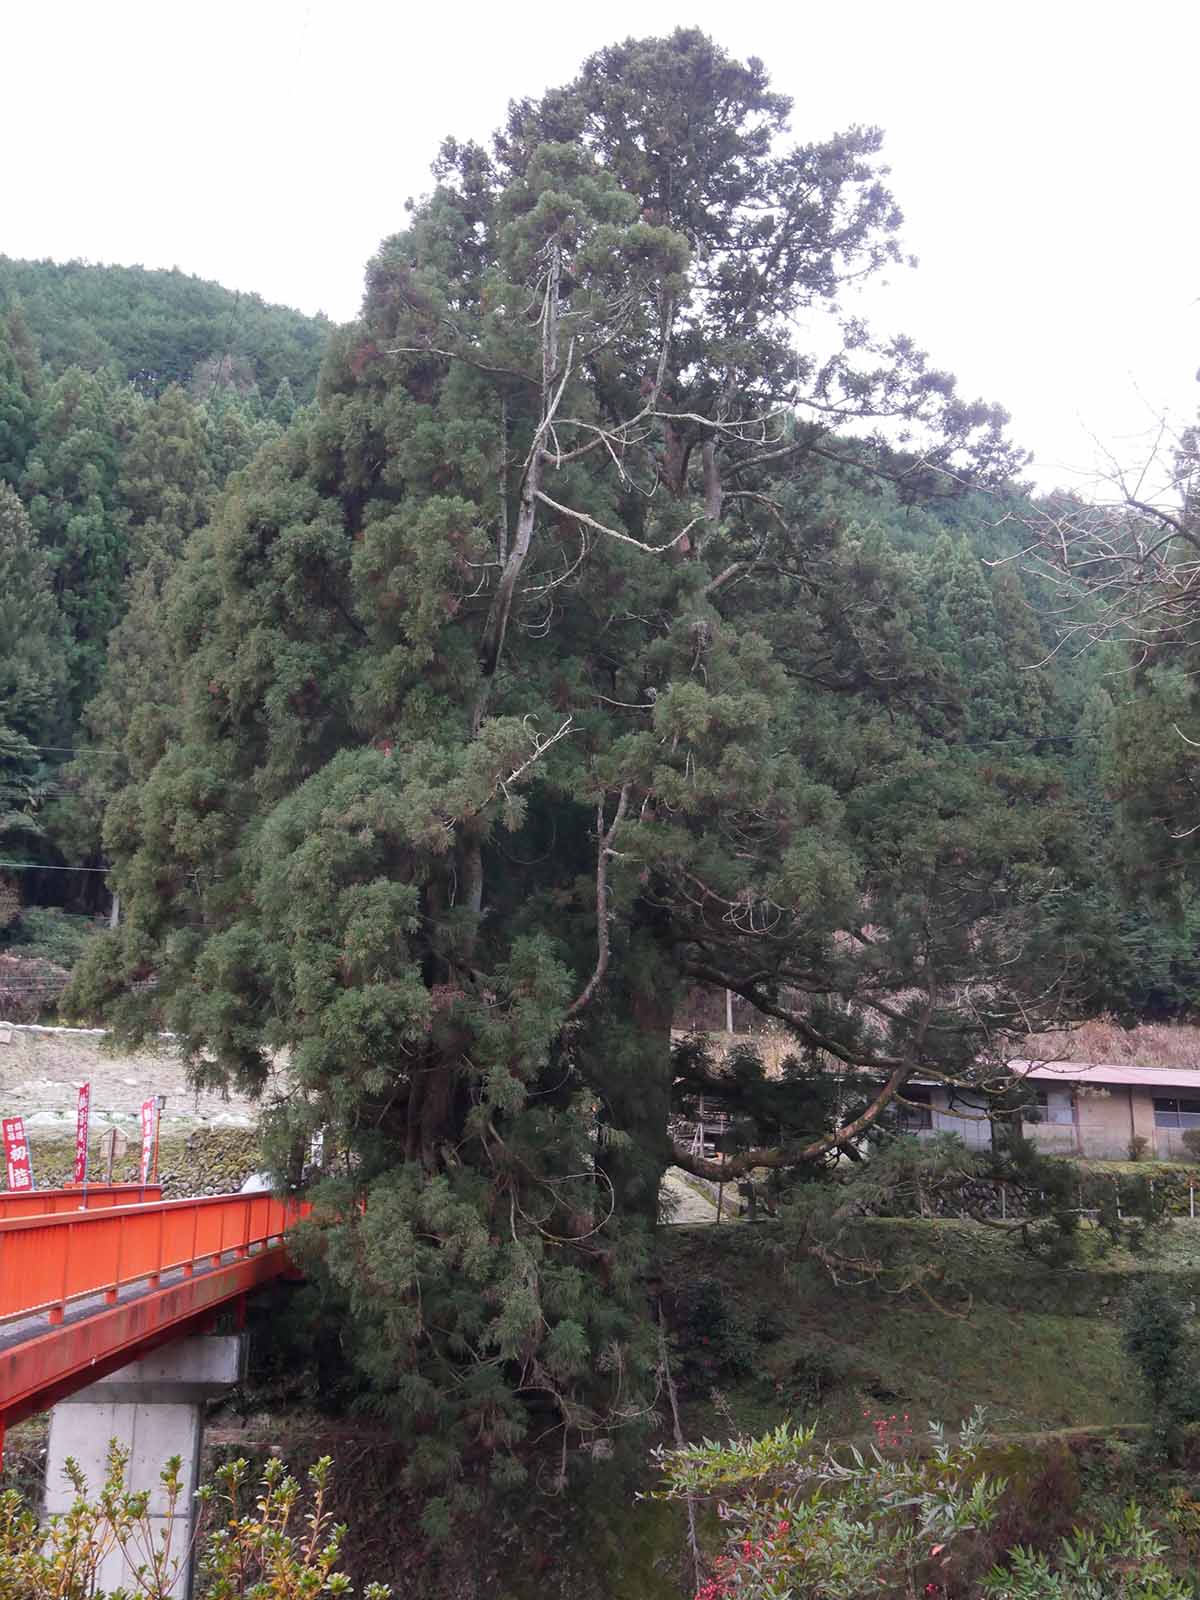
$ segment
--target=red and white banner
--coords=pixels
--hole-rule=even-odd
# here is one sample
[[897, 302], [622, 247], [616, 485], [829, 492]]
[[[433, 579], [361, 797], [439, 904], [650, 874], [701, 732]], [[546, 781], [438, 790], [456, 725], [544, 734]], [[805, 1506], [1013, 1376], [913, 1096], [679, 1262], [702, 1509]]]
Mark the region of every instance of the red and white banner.
[[7, 1186], [10, 1191], [33, 1190], [34, 1186], [31, 1156], [22, 1116], [3, 1119], [2, 1125], [7, 1169]]
[[148, 1182], [154, 1143], [156, 1114], [156, 1101], [153, 1097], [144, 1101], [141, 1106], [141, 1124], [142, 1142], [140, 1176], [140, 1182], [143, 1186]]
[[86, 1182], [88, 1162], [90, 1097], [90, 1081], [80, 1086], [78, 1093], [75, 1161], [73, 1181], [75, 1185], [82, 1185]]

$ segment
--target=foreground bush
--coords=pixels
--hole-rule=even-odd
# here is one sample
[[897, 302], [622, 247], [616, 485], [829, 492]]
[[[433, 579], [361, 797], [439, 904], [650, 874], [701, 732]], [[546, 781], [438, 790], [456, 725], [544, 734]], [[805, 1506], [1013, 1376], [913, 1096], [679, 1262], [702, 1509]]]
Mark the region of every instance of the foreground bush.
[[1144, 1523], [1140, 1509], [1131, 1503], [1119, 1518], [1094, 1530], [1077, 1530], [1050, 1555], [1022, 1548], [1012, 1550], [1004, 1567], [995, 1569], [984, 1581], [983, 1592], [988, 1600], [1191, 1600], [1195, 1587], [1176, 1578], [1164, 1562], [1164, 1545]]
[[[696, 1568], [695, 1600], [949, 1600], [1191, 1600], [1196, 1590], [1174, 1576], [1164, 1561], [1165, 1547], [1132, 1504], [1116, 1521], [1093, 1530], [1077, 1530], [1049, 1554], [1016, 1547], [987, 1571], [985, 1534], [995, 1520], [1007, 1481], [982, 1470], [983, 1416], [978, 1410], [953, 1437], [934, 1424], [928, 1455], [818, 1446], [814, 1429], [783, 1426], [765, 1437], [664, 1452], [665, 1497], [688, 1502]], [[723, 1551], [706, 1564], [695, 1542], [695, 1512], [699, 1503], [714, 1505], [727, 1531]]]
[[[0, 1494], [0, 1600], [170, 1600], [189, 1560], [196, 1555], [196, 1600], [312, 1600], [321, 1595], [350, 1595], [350, 1579], [338, 1569], [346, 1526], [334, 1524], [324, 1505], [332, 1461], [322, 1457], [308, 1472], [312, 1492], [306, 1501], [299, 1484], [276, 1458], [266, 1465], [259, 1494], [248, 1504], [247, 1463], [240, 1459], [218, 1469], [214, 1483], [200, 1490], [196, 1547], [181, 1548], [173, 1542], [170, 1523], [156, 1536], [148, 1511], [150, 1493], [123, 1488], [128, 1452], [112, 1443], [105, 1483], [93, 1499], [75, 1461], [66, 1466], [77, 1496], [69, 1512], [42, 1525], [15, 1490]], [[96, 1587], [100, 1565], [113, 1549], [121, 1549], [133, 1576], [133, 1586], [107, 1592]], [[169, 1513], [174, 1514], [182, 1493], [178, 1456], [161, 1473]], [[364, 1600], [389, 1600], [390, 1587], [373, 1582], [364, 1590]]]

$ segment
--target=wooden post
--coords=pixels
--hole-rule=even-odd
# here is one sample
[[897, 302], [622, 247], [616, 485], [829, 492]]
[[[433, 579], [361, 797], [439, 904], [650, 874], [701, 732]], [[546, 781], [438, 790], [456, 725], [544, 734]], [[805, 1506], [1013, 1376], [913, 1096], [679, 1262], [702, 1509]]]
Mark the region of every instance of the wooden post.
[[106, 1184], [111, 1186], [113, 1181], [113, 1171], [115, 1155], [115, 1147], [118, 1130], [114, 1127], [109, 1130], [106, 1176]]

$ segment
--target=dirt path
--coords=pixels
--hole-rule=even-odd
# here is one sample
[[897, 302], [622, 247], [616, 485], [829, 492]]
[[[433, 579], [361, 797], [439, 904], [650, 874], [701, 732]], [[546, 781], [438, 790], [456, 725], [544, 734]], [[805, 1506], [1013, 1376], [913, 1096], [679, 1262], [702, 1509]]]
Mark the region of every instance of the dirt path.
[[681, 1170], [675, 1167], [667, 1168], [663, 1177], [662, 1188], [665, 1195], [677, 1203], [669, 1221], [679, 1224], [708, 1224], [716, 1222], [716, 1206], [700, 1191], [689, 1183]]

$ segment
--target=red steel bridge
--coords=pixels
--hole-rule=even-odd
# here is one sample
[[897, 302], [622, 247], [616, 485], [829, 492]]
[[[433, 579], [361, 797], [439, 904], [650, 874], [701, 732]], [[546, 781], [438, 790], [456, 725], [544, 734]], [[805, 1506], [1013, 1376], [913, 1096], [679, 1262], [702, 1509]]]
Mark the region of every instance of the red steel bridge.
[[85, 1195], [80, 1188], [0, 1195], [0, 1454], [6, 1426], [45, 1409], [170, 1341], [209, 1329], [222, 1309], [232, 1307], [240, 1322], [247, 1292], [290, 1269], [284, 1235], [310, 1208], [296, 1200], [258, 1193], [163, 1201], [158, 1185], [92, 1186]]

